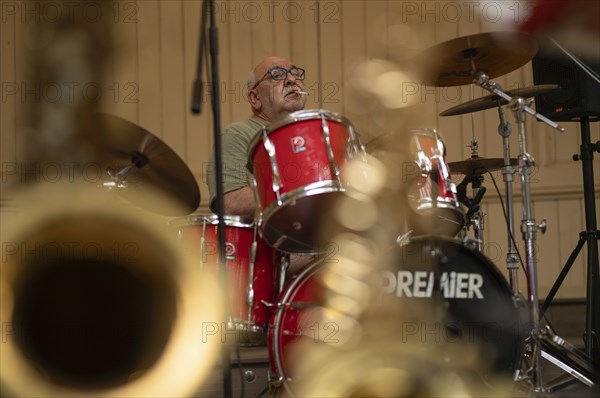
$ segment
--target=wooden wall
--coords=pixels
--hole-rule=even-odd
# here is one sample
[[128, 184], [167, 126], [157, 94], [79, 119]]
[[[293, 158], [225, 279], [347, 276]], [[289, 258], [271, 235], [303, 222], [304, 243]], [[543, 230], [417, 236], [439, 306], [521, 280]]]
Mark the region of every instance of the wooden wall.
[[[378, 60], [386, 61], [388, 68], [401, 65], [418, 50], [456, 37], [509, 28], [511, 21], [522, 20], [524, 12], [518, 2], [507, 8], [473, 7], [472, 2], [454, 2], [375, 0], [323, 0], [319, 1], [279, 0], [274, 2], [221, 0], [216, 2], [215, 18], [218, 30], [222, 126], [249, 116], [245, 85], [248, 71], [264, 57], [273, 54], [288, 57], [307, 70], [308, 108], [323, 108], [342, 113], [351, 120], [366, 140], [415, 125], [439, 129], [446, 143], [449, 162], [468, 158], [472, 154], [467, 147], [474, 133], [479, 145], [479, 155], [490, 158], [502, 156], [502, 141], [497, 132], [497, 112], [493, 109], [469, 115], [442, 118], [437, 115], [445, 109], [486, 94], [482, 89], [465, 86], [436, 89], [413, 82], [396, 90], [415, 106], [392, 110], [356, 89], [366, 66], [377, 65]], [[194, 173], [202, 193], [201, 212], [207, 212], [206, 164], [213, 144], [209, 92], [205, 90], [202, 115], [190, 114], [191, 89], [196, 67], [201, 2], [188, 0], [127, 0], [113, 3], [104, 17], [109, 19], [115, 45], [102, 86], [101, 109], [123, 117], [142, 126], [157, 135], [179, 154]], [[581, 165], [570, 158], [579, 151], [580, 137], [578, 123], [564, 123], [565, 133], [559, 134], [542, 124], [527, 118], [528, 151], [537, 159], [531, 181], [536, 219], [548, 218], [548, 233], [538, 236], [540, 293], [545, 295], [574, 246], [584, 225]], [[3, 164], [15, 162], [24, 106], [29, 102], [22, 90], [27, 84], [23, 54], [29, 46], [27, 32], [35, 11], [28, 13], [24, 2], [2, 1], [0, 70], [2, 82], [1, 153]], [[500, 204], [490, 180], [486, 178], [487, 193], [485, 198], [487, 255], [503, 270], [506, 251], [506, 228], [502, 220]], [[585, 256], [580, 255], [558, 297], [585, 297]], [[507, 89], [533, 85], [531, 63], [495, 80]], [[515, 223], [518, 232], [521, 215], [519, 186], [515, 183]], [[592, 125], [593, 141], [600, 139], [600, 122]], [[511, 139], [513, 158], [517, 153], [516, 127]], [[596, 190], [600, 187], [597, 155], [595, 165]], [[504, 192], [501, 173], [495, 174], [500, 190]], [[600, 201], [596, 192], [596, 206], [600, 211]], [[525, 278], [520, 277], [521, 287], [525, 289]], [[522, 250], [520, 233], [516, 237]]]

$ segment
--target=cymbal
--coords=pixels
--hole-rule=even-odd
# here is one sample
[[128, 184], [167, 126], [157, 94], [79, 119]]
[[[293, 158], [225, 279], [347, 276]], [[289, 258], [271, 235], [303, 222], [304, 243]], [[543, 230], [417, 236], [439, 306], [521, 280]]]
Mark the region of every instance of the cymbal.
[[[100, 136], [99, 140], [101, 162], [116, 178], [117, 183], [125, 182], [124, 187], [117, 189], [118, 193], [133, 203], [148, 210], [167, 216], [180, 216], [190, 214], [198, 208], [200, 200], [200, 193], [198, 185], [190, 169], [176, 153], [156, 136], [141, 127], [126, 120], [110, 114], [96, 113]], [[167, 201], [159, 199], [157, 193], [164, 195]]]
[[[440, 116], [451, 116], [480, 111], [500, 106], [506, 105], [508, 101], [498, 95], [492, 94], [490, 95], [469, 101], [446, 110], [440, 113]], [[510, 97], [519, 98], [529, 98], [549, 92], [550, 92], [558, 88], [559, 86], [555, 84], [547, 84], [511, 90], [506, 92]]]
[[425, 71], [423, 78], [426, 85], [443, 87], [464, 85], [472, 83], [475, 72], [482, 71], [491, 78], [501, 76], [515, 70], [524, 65], [533, 58], [538, 48], [537, 40], [525, 33], [509, 32], [494, 32], [477, 34], [458, 38], [444, 42], [429, 48], [417, 56], [416, 60], [419, 68]]
[[[471, 157], [471, 158], [461, 161], [452, 162], [448, 163], [451, 172], [454, 173], [468, 175], [482, 175], [489, 171], [494, 171], [502, 169], [504, 166], [504, 158], [493, 158]], [[512, 157], [510, 160], [511, 165], [516, 165], [518, 160]]]

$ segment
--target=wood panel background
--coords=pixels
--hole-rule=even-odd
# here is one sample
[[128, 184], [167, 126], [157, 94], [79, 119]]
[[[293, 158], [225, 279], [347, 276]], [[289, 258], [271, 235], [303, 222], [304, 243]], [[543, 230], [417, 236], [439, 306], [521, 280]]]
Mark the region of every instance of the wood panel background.
[[[474, 134], [479, 144], [479, 156], [502, 157], [502, 141], [497, 132], [497, 112], [493, 109], [468, 115], [443, 118], [436, 115], [445, 109], [486, 94], [483, 90], [466, 86], [435, 89], [412, 81], [409, 85], [395, 88], [397, 97], [413, 104], [411, 108], [391, 109], [356, 90], [364, 75], [365, 65], [385, 65], [389, 68], [399, 67], [418, 50], [457, 37], [483, 32], [504, 30], [525, 17], [526, 5], [516, 2], [500, 7], [501, 2], [484, 2], [474, 7], [472, 2], [333, 0], [308, 1], [280, 0], [275, 2], [222, 0], [216, 2], [215, 18], [218, 32], [222, 126], [247, 117], [250, 113], [245, 97], [247, 72], [265, 56], [276, 54], [287, 57], [307, 70], [308, 108], [323, 108], [341, 113], [351, 120], [366, 141], [383, 134], [401, 131], [411, 125], [436, 128], [445, 139], [448, 162], [467, 159], [471, 154], [468, 146]], [[115, 51], [107, 62], [108, 67], [103, 87], [100, 109], [125, 118], [153, 132], [178, 153], [192, 171], [201, 189], [202, 201], [199, 211], [207, 213], [206, 166], [213, 143], [208, 88], [203, 95], [203, 113], [199, 116], [190, 114], [191, 89], [196, 70], [201, 2], [189, 0], [126, 0], [112, 3], [106, 15], [112, 30]], [[532, 177], [535, 216], [538, 222], [543, 218], [548, 219], [548, 233], [538, 234], [540, 295], [546, 294], [577, 241], [579, 231], [584, 230], [583, 191], [580, 164], [570, 158], [579, 151], [580, 136], [578, 123], [562, 123], [567, 130], [561, 135], [529, 117], [527, 123], [528, 149], [537, 161]], [[0, 129], [3, 181], [7, 178], [8, 166], [19, 159], [20, 134], [27, 124], [22, 117], [32, 94], [26, 94], [28, 33], [37, 10], [27, 9], [31, 2], [2, 0], [1, 9], [0, 69], [2, 85]], [[501, 270], [505, 270], [506, 230], [501, 214], [501, 207], [490, 179], [486, 177], [487, 192], [484, 208], [487, 215], [485, 227], [486, 253]], [[564, 298], [585, 297], [585, 257], [582, 252], [558, 295]], [[495, 80], [507, 89], [533, 85], [532, 68], [529, 64]], [[518, 232], [521, 215], [519, 186], [515, 183], [515, 224]], [[600, 209], [598, 194], [600, 170], [595, 156], [596, 206]], [[600, 140], [600, 123], [592, 123], [592, 141]], [[517, 127], [511, 137], [512, 155], [517, 156]], [[500, 171], [493, 174], [503, 194], [504, 188]], [[525, 278], [521, 275], [521, 288], [525, 288]], [[515, 236], [522, 251], [521, 236]]]

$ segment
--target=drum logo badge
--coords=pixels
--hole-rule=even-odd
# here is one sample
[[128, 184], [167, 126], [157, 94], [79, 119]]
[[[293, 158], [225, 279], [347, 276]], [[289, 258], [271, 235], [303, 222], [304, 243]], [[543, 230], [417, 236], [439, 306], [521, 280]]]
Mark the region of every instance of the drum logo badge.
[[398, 297], [431, 298], [435, 286], [442, 292], [444, 298], [459, 299], [484, 299], [484, 295], [481, 288], [484, 286], [484, 280], [482, 275], [477, 273], [457, 272], [443, 272], [437, 283], [435, 272], [421, 271], [414, 272], [401, 270], [396, 273], [386, 271], [382, 274], [383, 280], [383, 294], [394, 294]]
[[306, 150], [305, 141], [303, 137], [301, 136], [296, 136], [291, 138], [291, 144], [293, 153], [298, 153]]
[[226, 242], [225, 245], [225, 256], [227, 260], [234, 260], [235, 258], [236, 251], [236, 247], [234, 243], [228, 242]]

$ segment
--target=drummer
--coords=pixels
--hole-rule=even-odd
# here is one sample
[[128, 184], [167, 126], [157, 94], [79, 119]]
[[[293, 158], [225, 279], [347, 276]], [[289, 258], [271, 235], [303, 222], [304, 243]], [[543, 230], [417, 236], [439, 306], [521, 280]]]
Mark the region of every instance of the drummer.
[[[298, 94], [298, 90], [304, 92], [303, 81], [305, 77], [304, 69], [297, 67], [288, 59], [276, 56], [270, 56], [261, 61], [249, 74], [247, 82], [248, 91], [247, 96], [253, 115], [248, 119], [228, 125], [222, 132], [222, 159], [224, 202], [224, 214], [253, 218], [258, 208], [253, 191], [248, 185], [245, 172], [246, 168], [248, 147], [253, 137], [266, 125], [293, 112], [304, 109], [307, 96]], [[210, 195], [210, 210], [216, 213], [216, 182], [214, 173], [208, 173], [208, 183]], [[210, 162], [209, 170], [214, 170], [214, 150]]]
[[[248, 91], [247, 96], [252, 112], [252, 116], [245, 120], [231, 124], [225, 127], [222, 133], [222, 159], [224, 203], [224, 214], [254, 218], [258, 208], [252, 188], [249, 187], [245, 171], [248, 159], [247, 151], [250, 143], [253, 138], [264, 126], [293, 112], [304, 109], [307, 96], [297, 93], [305, 90], [303, 83], [305, 76], [305, 70], [296, 66], [288, 59], [277, 56], [270, 56], [261, 61], [249, 74], [247, 82]], [[210, 195], [210, 210], [217, 213], [215, 172], [209, 172], [208, 177], [208, 183]], [[291, 255], [288, 275], [293, 274], [312, 259], [312, 257]], [[210, 161], [209, 170], [214, 170], [214, 150]]]

